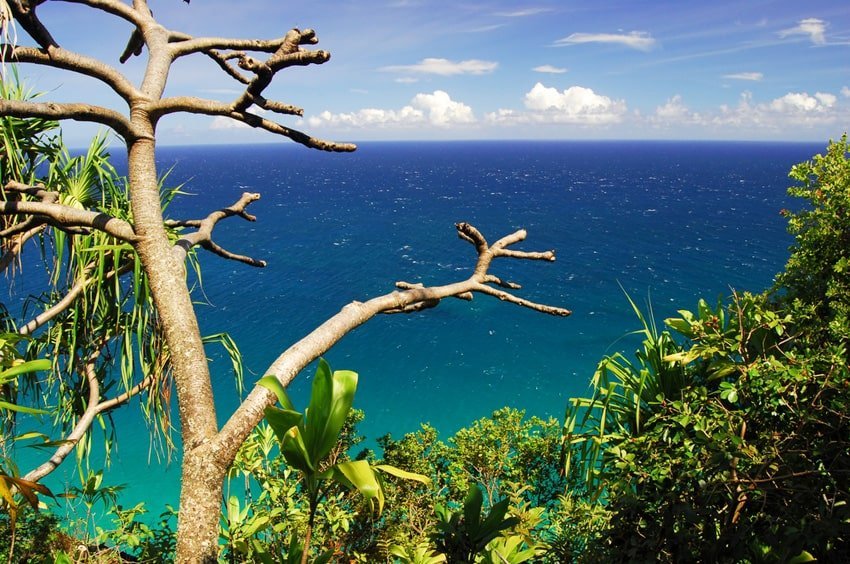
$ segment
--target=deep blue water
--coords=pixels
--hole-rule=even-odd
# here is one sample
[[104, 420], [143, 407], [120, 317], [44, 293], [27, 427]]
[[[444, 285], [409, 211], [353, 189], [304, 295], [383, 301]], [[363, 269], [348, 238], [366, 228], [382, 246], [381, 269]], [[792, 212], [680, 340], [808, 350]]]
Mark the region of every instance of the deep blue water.
[[[605, 354], [635, 345], [622, 337], [637, 325], [620, 285], [641, 303], [649, 296], [659, 320], [694, 305], [700, 296], [712, 300], [738, 289], [764, 290], [783, 266], [790, 242], [779, 209], [798, 205], [785, 196], [789, 166], [823, 150], [823, 145], [797, 144], [673, 142], [436, 142], [432, 143], [363, 143], [355, 154], [326, 154], [289, 146], [193, 147], [159, 149], [162, 164], [175, 167], [167, 179], [195, 195], [183, 197], [168, 210], [171, 217], [202, 217], [214, 208], [230, 205], [244, 191], [260, 192], [263, 198], [250, 207], [256, 224], [233, 218], [218, 224], [214, 238], [228, 250], [268, 260], [268, 268], [256, 269], [203, 253], [203, 292], [196, 297], [209, 303], [198, 307], [203, 333], [229, 332], [242, 350], [249, 386], [282, 350], [348, 303], [391, 291], [396, 280], [440, 285], [468, 277], [476, 257], [471, 245], [457, 238], [453, 223], [469, 221], [492, 241], [521, 227], [528, 230], [528, 240], [515, 248], [557, 251], [555, 263], [499, 259], [490, 272], [522, 284], [521, 297], [573, 309], [571, 318], [553, 318], [481, 295], [470, 303], [453, 299], [421, 314], [382, 316], [355, 331], [326, 355], [332, 366], [361, 373], [355, 405], [367, 413], [361, 429], [371, 441], [388, 431], [397, 437], [431, 421], [445, 436], [504, 405], [519, 407], [534, 415], [561, 417], [568, 398], [584, 393], [597, 361]], [[110, 483], [135, 482], [124, 503], [141, 499], [176, 503], [177, 467], [164, 473], [155, 462], [149, 468], [147, 432], [135, 413], [116, 413], [120, 442]], [[238, 403], [226, 357], [211, 348], [220, 424]], [[310, 379], [304, 374], [291, 386], [296, 405], [304, 405]]]

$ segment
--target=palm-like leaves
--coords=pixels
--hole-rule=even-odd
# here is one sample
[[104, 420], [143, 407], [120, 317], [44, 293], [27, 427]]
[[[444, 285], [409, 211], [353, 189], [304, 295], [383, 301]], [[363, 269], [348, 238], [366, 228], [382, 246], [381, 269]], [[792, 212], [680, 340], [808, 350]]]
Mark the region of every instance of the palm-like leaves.
[[[40, 294], [28, 300], [23, 313], [44, 317], [45, 312], [52, 312], [46, 328], [43, 320], [18, 329], [36, 337], [26, 345], [28, 358], [47, 357], [52, 363], [46, 379], [22, 379], [22, 390], [56, 398], [55, 419], [67, 434], [74, 427], [89, 404], [89, 379], [80, 367], [92, 358], [101, 396], [113, 397], [143, 388], [147, 391], [140, 406], [166, 451], [170, 453], [171, 371], [170, 357], [161, 332], [146, 276], [133, 247], [99, 230], [70, 232], [40, 224], [30, 235], [40, 243], [41, 255], [52, 275]], [[56, 194], [62, 205], [99, 212], [132, 223], [133, 219], [125, 181], [110, 164], [107, 137], [99, 134], [82, 154], [73, 154], [63, 145], [56, 121], [0, 116], [0, 179], [4, 185], [11, 180], [30, 185], [43, 184], [45, 190]], [[0, 86], [0, 95], [15, 99], [31, 99], [34, 95], [18, 82], [14, 66]], [[238, 369], [240, 353], [227, 335], [215, 335], [204, 340], [222, 344]], [[161, 186], [161, 196], [164, 208], [180, 190]], [[16, 215], [3, 215], [1, 230], [23, 220]], [[197, 258], [191, 249], [187, 259], [190, 267], [198, 272]], [[170, 238], [177, 239], [181, 227], [168, 227]], [[80, 441], [80, 455], [85, 456], [91, 443]], [[15, 237], [3, 240], [5, 251], [15, 245]], [[100, 423], [109, 429], [109, 419], [100, 415]], [[241, 390], [241, 372], [237, 369], [237, 384]], [[9, 197], [30, 199], [17, 193]]]
[[590, 490], [600, 493], [602, 485], [598, 478], [604, 454], [621, 440], [640, 435], [652, 416], [665, 401], [677, 399], [689, 379], [683, 363], [679, 362], [676, 355], [682, 350], [668, 331], [659, 332], [650, 307], [647, 317], [627, 295], [630, 304], [643, 328], [635, 332], [643, 337], [642, 345], [635, 353], [634, 362], [619, 353], [604, 358], [599, 364], [591, 382], [594, 394], [589, 398], [573, 398], [566, 412], [564, 432], [565, 471], [570, 474], [574, 460], [580, 463], [581, 478]]
[[[37, 178], [40, 168], [58, 154], [61, 144], [57, 122], [40, 118], [20, 118], [9, 116], [0, 116], [0, 138], [2, 138], [2, 154], [0, 154], [0, 185], [4, 186], [10, 180], [16, 180], [25, 183], [31, 183]], [[7, 79], [0, 81], [0, 98], [23, 101], [37, 98], [40, 94], [29, 89], [19, 80], [16, 66], [8, 66]]]

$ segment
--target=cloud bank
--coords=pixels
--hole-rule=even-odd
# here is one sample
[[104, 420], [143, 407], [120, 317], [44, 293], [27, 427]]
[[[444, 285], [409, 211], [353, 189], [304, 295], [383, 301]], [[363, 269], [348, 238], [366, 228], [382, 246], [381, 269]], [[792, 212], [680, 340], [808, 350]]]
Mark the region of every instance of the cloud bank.
[[351, 128], [407, 127], [419, 125], [428, 125], [440, 128], [446, 128], [457, 125], [470, 124], [476, 121], [472, 110], [468, 105], [452, 100], [448, 93], [441, 90], [437, 90], [430, 94], [422, 93], [416, 95], [409, 104], [398, 110], [368, 108], [349, 113], [333, 113], [325, 111], [318, 115], [307, 119], [307, 123], [312, 127], [333, 126]]
[[620, 122], [627, 110], [625, 102], [621, 100], [614, 100], [606, 96], [595, 93], [592, 89], [579, 86], [573, 86], [561, 91], [538, 82], [524, 97], [524, 104], [526, 111], [522, 112], [509, 109], [500, 109], [485, 116], [486, 121], [493, 124], [505, 124], [544, 123], [590, 125], [610, 124]]

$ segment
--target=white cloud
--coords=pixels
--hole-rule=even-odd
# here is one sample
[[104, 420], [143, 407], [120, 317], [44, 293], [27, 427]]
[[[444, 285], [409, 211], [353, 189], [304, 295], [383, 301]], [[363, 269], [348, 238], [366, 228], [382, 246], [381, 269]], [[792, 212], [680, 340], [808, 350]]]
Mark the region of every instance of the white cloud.
[[500, 124], [549, 123], [590, 125], [599, 125], [620, 122], [626, 112], [626, 103], [621, 100], [613, 100], [603, 95], [597, 94], [591, 89], [578, 86], [574, 86], [562, 91], [546, 86], [539, 82], [523, 97], [527, 112], [520, 112], [508, 109], [503, 109], [487, 114], [486, 119], [489, 123]]
[[723, 78], [729, 79], [751, 81], [761, 81], [763, 78], [763, 73], [759, 72], [741, 72], [737, 73], [734, 73], [723, 75]]
[[334, 114], [328, 111], [324, 111], [317, 116], [313, 116], [307, 119], [307, 123], [312, 127], [319, 127], [327, 125], [349, 127], [366, 128], [399, 125], [410, 125], [425, 122], [424, 114], [410, 106], [406, 106], [399, 110], [388, 110], [372, 108], [361, 109], [355, 112]]
[[789, 93], [779, 98], [773, 100], [769, 105], [770, 110], [782, 113], [799, 113], [822, 112], [826, 111], [836, 103], [836, 98], [833, 94], [817, 93], [812, 97], [806, 93]]
[[656, 107], [655, 114], [648, 119], [655, 124], [676, 124], [697, 123], [701, 121], [701, 116], [697, 113], [691, 112], [683, 102], [682, 96], [678, 94], [667, 100], [664, 105]]
[[830, 93], [823, 93], [817, 92], [814, 96], [821, 104], [827, 108], [831, 108], [835, 105], [837, 101], [837, 97]]
[[846, 86], [845, 86], [841, 88], [840, 92], [842, 96], [850, 98], [850, 88], [849, 88]]
[[558, 74], [562, 74], [567, 72], [567, 68], [556, 67], [552, 65], [547, 64], [535, 67], [531, 70], [541, 73]]
[[486, 25], [478, 27], [468, 29], [467, 32], [472, 33], [484, 33], [496, 30], [504, 27], [504, 24], [493, 24], [489, 25]]
[[359, 110], [355, 112], [334, 114], [328, 111], [323, 112], [317, 116], [310, 117], [307, 121], [311, 127], [336, 126], [362, 128], [401, 127], [421, 125], [429, 125], [442, 128], [446, 128], [456, 125], [470, 124], [476, 122], [472, 109], [465, 104], [453, 100], [445, 91], [437, 90], [430, 94], [422, 93], [416, 95], [409, 104], [398, 110], [390, 110], [370, 108]]
[[387, 66], [380, 69], [384, 71], [434, 74], [445, 76], [465, 74], [469, 74], [478, 75], [491, 73], [498, 67], [498, 63], [496, 62], [473, 59], [456, 62], [441, 58], [426, 58], [416, 64], [410, 65], [401, 65]]
[[249, 128], [248, 124], [223, 116], [216, 116], [212, 121], [209, 128], [212, 130], [224, 130], [245, 128]]
[[495, 15], [503, 17], [524, 17], [531, 16], [543, 13], [549, 12], [552, 10], [545, 8], [528, 8], [514, 11], [504, 12], [497, 12]]
[[555, 41], [555, 45], [561, 46], [568, 45], [588, 43], [608, 43], [621, 44], [628, 47], [639, 50], [648, 51], [655, 45], [656, 41], [649, 33], [644, 32], [633, 31], [627, 34], [608, 34], [574, 33], [566, 37]]
[[466, 124], [474, 122], [475, 119], [471, 108], [463, 103], [451, 100], [450, 96], [444, 91], [438, 90], [431, 94], [417, 94], [412, 101], [411, 105], [427, 114], [428, 120], [431, 124], [441, 127], [446, 127], [455, 124]]
[[846, 113], [837, 105], [837, 97], [832, 94], [819, 92], [814, 94], [791, 92], [767, 102], [755, 103], [751, 93], [745, 91], [736, 107], [721, 106], [720, 113], [711, 117], [709, 121], [713, 125], [749, 128], [759, 128], [775, 130], [790, 126], [803, 127], [844, 123], [847, 117]]
[[809, 18], [799, 21], [797, 26], [779, 32], [779, 36], [783, 38], [794, 35], [807, 35], [813, 44], [822, 45], [826, 43], [825, 30], [827, 25], [825, 21], [815, 18]]
[[694, 112], [685, 105], [681, 96], [676, 95], [667, 100], [665, 104], [658, 106], [653, 114], [644, 118], [646, 124], [656, 127], [663, 126], [675, 127], [687, 126], [718, 130], [728, 133], [735, 130], [749, 134], [758, 130], [765, 131], [779, 131], [786, 129], [839, 125], [847, 122], [848, 112], [838, 104], [838, 97], [834, 94], [818, 92], [812, 95], [804, 92], [790, 92], [778, 98], [761, 102], [755, 101], [751, 92], [743, 92], [737, 106], [722, 105], [716, 111]]
[[419, 82], [419, 79], [414, 77], [401, 77], [394, 79], [394, 82], [404, 84], [411, 84]]

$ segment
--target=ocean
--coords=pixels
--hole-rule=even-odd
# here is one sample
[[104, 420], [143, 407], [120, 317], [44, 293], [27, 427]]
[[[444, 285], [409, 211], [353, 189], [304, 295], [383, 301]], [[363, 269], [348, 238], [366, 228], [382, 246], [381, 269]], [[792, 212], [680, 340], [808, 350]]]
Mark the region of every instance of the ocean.
[[[569, 398], [585, 393], [597, 362], [605, 355], [621, 350], [630, 354], [638, 343], [627, 334], [639, 326], [625, 295], [653, 310], [659, 322], [680, 309], [693, 309], [701, 296], [711, 302], [730, 295], [733, 289], [759, 291], [770, 286], [786, 260], [791, 241], [778, 210], [800, 206], [786, 196], [790, 166], [824, 150], [825, 144], [716, 142], [364, 142], [354, 154], [327, 154], [291, 145], [160, 147], [158, 156], [171, 184], [181, 183], [186, 193], [167, 210], [171, 218], [197, 218], [234, 202], [244, 190], [263, 194], [247, 211], [258, 216], [255, 224], [234, 217], [218, 224], [214, 239], [228, 250], [269, 261], [262, 270], [200, 252], [204, 276], [195, 293], [203, 334], [229, 332], [242, 351], [248, 389], [279, 353], [346, 304], [392, 291], [397, 280], [441, 285], [469, 277], [476, 258], [472, 246], [457, 237], [454, 222], [473, 223], [491, 242], [522, 227], [529, 237], [515, 249], [557, 251], [556, 263], [497, 259], [490, 272], [523, 285], [516, 295], [538, 302], [570, 308], [573, 316], [558, 319], [481, 295], [472, 301], [446, 300], [436, 308], [415, 314], [379, 316], [349, 335], [325, 356], [333, 368], [354, 370], [361, 375], [355, 405], [366, 413], [360, 428], [370, 446], [384, 433], [399, 437], [430, 421], [444, 437], [503, 406], [522, 408], [530, 415], [562, 417]], [[162, 465], [150, 451], [147, 431], [134, 405], [115, 413], [118, 442], [106, 482], [129, 485], [121, 500], [126, 507], [144, 499], [153, 512], [178, 499], [179, 465]], [[223, 351], [210, 347], [220, 425], [239, 402], [228, 360]], [[296, 407], [306, 405], [312, 368], [290, 387]], [[68, 467], [51, 480], [54, 489], [71, 480]]]

